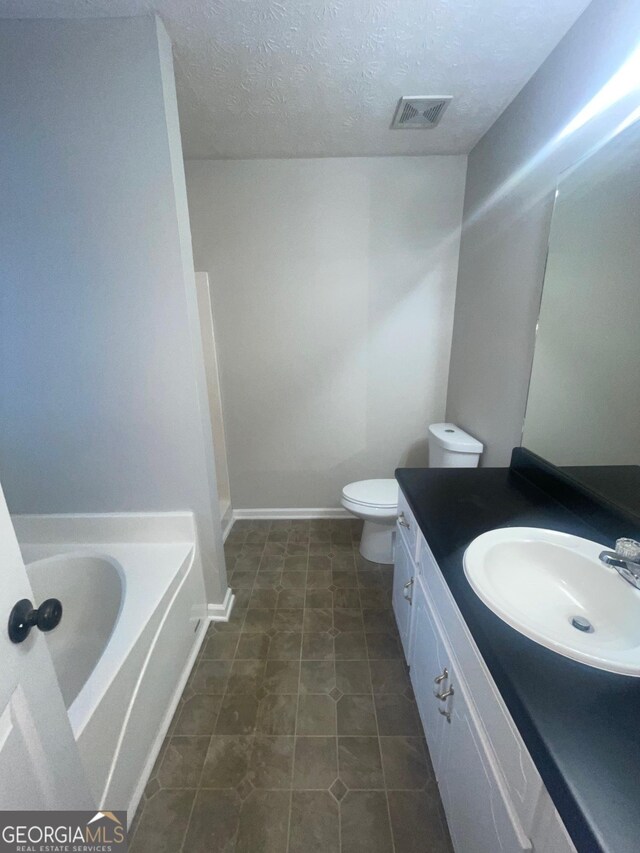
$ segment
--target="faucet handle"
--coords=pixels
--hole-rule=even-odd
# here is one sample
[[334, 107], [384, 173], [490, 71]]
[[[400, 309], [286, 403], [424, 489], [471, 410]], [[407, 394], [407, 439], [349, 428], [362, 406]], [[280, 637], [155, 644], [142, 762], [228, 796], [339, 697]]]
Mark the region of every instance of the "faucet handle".
[[615, 551], [617, 556], [622, 559], [636, 563], [640, 563], [640, 542], [634, 540], [629, 538], [621, 538], [616, 541]]

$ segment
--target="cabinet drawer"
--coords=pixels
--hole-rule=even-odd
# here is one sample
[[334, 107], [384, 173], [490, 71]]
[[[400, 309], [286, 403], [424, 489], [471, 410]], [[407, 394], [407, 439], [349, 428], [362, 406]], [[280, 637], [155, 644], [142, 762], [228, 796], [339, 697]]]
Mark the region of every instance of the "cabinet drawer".
[[417, 523], [405, 497], [401, 489], [399, 489], [398, 508], [398, 517], [396, 527], [405, 540], [410, 555], [412, 560], [417, 563], [418, 555], [417, 549], [419, 540], [422, 539]]
[[469, 700], [474, 706], [482, 725], [510, 799], [525, 832], [530, 833], [532, 829], [535, 809], [541, 793], [544, 789], [541, 778], [462, 617], [427, 543], [420, 533], [419, 562], [419, 574], [430, 605], [436, 615], [451, 646], [454, 650], [462, 676], [468, 687]]

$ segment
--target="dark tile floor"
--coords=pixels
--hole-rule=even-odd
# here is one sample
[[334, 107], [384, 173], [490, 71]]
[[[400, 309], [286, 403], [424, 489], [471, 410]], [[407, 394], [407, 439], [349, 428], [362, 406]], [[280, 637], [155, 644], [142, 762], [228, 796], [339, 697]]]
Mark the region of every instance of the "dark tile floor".
[[451, 847], [391, 608], [392, 568], [365, 562], [357, 552], [361, 525], [356, 521], [236, 522], [225, 546], [230, 583], [237, 597], [230, 622], [211, 625], [136, 816], [131, 853], [389, 853], [449, 853]]

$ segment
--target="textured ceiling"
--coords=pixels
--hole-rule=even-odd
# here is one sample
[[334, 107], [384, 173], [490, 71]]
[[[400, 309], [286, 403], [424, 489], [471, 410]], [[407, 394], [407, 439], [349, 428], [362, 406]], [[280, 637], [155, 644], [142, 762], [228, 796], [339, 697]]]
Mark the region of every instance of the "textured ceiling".
[[[184, 150], [186, 158], [233, 158], [466, 153], [487, 130], [586, 7], [589, 0], [0, 0], [0, 17], [63, 17], [160, 13], [173, 40]], [[440, 125], [434, 130], [389, 130], [398, 96], [403, 95], [454, 95]]]

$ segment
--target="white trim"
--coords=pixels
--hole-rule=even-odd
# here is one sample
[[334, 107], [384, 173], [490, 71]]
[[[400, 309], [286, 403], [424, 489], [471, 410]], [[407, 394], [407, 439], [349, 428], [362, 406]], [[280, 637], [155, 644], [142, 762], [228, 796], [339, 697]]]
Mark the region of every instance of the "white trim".
[[223, 602], [219, 604], [208, 603], [207, 607], [208, 619], [214, 622], [226, 622], [229, 620], [235, 600], [235, 596], [231, 588], [228, 586]]
[[266, 508], [244, 509], [235, 509], [233, 513], [234, 520], [249, 519], [263, 520], [296, 519], [344, 519], [353, 517], [347, 510], [341, 507], [327, 507], [325, 508]]
[[233, 510], [230, 508], [221, 519], [222, 529], [222, 535], [223, 543], [226, 542], [228, 536], [231, 531], [235, 519]]
[[148, 781], [178, 706], [208, 629], [208, 619], [203, 619], [199, 628], [197, 636], [166, 712], [165, 716], [150, 750], [145, 766], [129, 803], [127, 811], [128, 825], [131, 825]]

